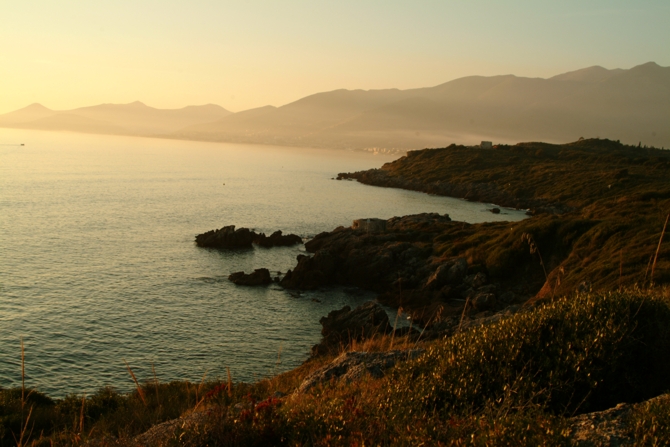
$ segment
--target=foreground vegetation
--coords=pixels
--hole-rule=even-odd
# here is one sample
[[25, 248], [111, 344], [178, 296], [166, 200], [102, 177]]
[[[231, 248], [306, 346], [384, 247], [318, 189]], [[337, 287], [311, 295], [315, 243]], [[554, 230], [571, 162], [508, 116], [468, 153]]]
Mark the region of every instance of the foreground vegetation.
[[[332, 381], [301, 395], [291, 395], [306, 376], [333, 358], [317, 358], [286, 374], [252, 384], [212, 383], [200, 384], [147, 382], [131, 394], [119, 394], [106, 387], [91, 397], [72, 396], [56, 401], [33, 390], [21, 399], [22, 389], [2, 390], [0, 404], [2, 445], [14, 445], [27, 425], [22, 445], [80, 445], [86, 441], [101, 445], [135, 445], [132, 438], [158, 422], [179, 416], [187, 410], [204, 411], [197, 423], [175, 431], [162, 441], [164, 445], [448, 445], [570, 445], [569, 416], [608, 408], [620, 402], [639, 402], [670, 390], [670, 298], [667, 290], [633, 291], [579, 295], [545, 304], [489, 325], [423, 344], [424, 354], [415, 360], [404, 362], [380, 378], [365, 377], [351, 383]], [[626, 429], [642, 445], [662, 445], [670, 442], [667, 424], [670, 402], [666, 400], [648, 407], [638, 406]], [[379, 349], [388, 348], [389, 336], [369, 343]]]

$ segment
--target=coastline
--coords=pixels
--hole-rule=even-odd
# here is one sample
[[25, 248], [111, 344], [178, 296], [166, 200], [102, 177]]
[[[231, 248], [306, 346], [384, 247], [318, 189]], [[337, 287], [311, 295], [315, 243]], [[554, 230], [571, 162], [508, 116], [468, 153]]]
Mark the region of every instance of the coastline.
[[[519, 222], [464, 224], [438, 214], [415, 215], [389, 219], [378, 230], [341, 228], [317, 235], [305, 245], [313, 257], [302, 255], [283, 286], [301, 290], [333, 284], [362, 286], [377, 293], [390, 304], [417, 312], [415, 320], [434, 325], [438, 335], [380, 333], [342, 345], [342, 351], [389, 352], [394, 348], [407, 352], [418, 347], [427, 353], [378, 373], [366, 372], [349, 382], [330, 379], [297, 398], [295, 392], [307, 377], [336, 362], [339, 352], [316, 356], [293, 371], [253, 384], [227, 382], [164, 384], [147, 382], [126, 398], [138, 412], [146, 412], [148, 425], [175, 418], [160, 412], [160, 395], [177, 389], [182, 403], [171, 410], [178, 415], [198, 414], [199, 402], [207, 402], [208, 415], [190, 417], [192, 423], [170, 433], [168, 438], [187, 436], [197, 445], [202, 434], [218, 439], [229, 439], [217, 426], [244, 439], [277, 439], [275, 435], [297, 440], [340, 434], [343, 444], [363, 440], [391, 443], [386, 431], [407, 440], [469, 439], [471, 434], [499, 440], [501, 426], [512, 439], [523, 435], [538, 441], [550, 439], [556, 442], [578, 436], [576, 426], [592, 425], [585, 436], [597, 433], [600, 422], [618, 418], [619, 412], [604, 417], [586, 410], [601, 411], [622, 402], [642, 402], [667, 387], [667, 358], [658, 355], [670, 341], [666, 318], [668, 314], [667, 289], [652, 286], [669, 283], [668, 246], [659, 235], [666, 212], [670, 212], [670, 190], [665, 187], [670, 160], [668, 154], [627, 147], [605, 140], [587, 140], [569, 145], [556, 146], [528, 143], [495, 153], [490, 161], [466, 148], [452, 148], [452, 153], [464, 156], [460, 163], [435, 162], [435, 153], [423, 151], [382, 167], [392, 173], [412, 171], [414, 177], [397, 182], [430, 189], [435, 167], [453, 171], [449, 185], [472, 185], [457, 175], [500, 183], [476, 189], [479, 197], [493, 197], [501, 191], [520, 191], [519, 204], [543, 199], [534, 216]], [[667, 413], [666, 397], [627, 408], [634, 422], [622, 428], [627, 440], [658, 419], [657, 406]], [[634, 388], [635, 396], [617, 385], [631, 374], [653, 374], [653, 387]], [[525, 178], [515, 178], [510, 163], [540, 165]], [[645, 339], [661, 345], [647, 352], [632, 341]], [[584, 399], [574, 410], [570, 392], [586, 392]], [[474, 378], [485, 384], [457, 398]], [[655, 251], [657, 256], [650, 274], [641, 271]], [[558, 407], [585, 415], [573, 422]], [[495, 416], [517, 405], [525, 408], [502, 418]], [[633, 333], [639, 327], [653, 331], [641, 338]], [[415, 432], [402, 434], [406, 424], [417, 424]], [[484, 310], [476, 305], [478, 295], [490, 307]], [[616, 366], [603, 376], [602, 363]], [[523, 295], [508, 288], [525, 286]], [[514, 394], [503, 391], [514, 381]], [[644, 290], [634, 289], [642, 276]], [[524, 383], [519, 376], [532, 375], [533, 379]], [[523, 311], [505, 312], [516, 304]], [[147, 405], [142, 393], [156, 400]], [[535, 389], [544, 373], [548, 379]], [[125, 439], [129, 446], [141, 438]], [[443, 309], [454, 302], [452, 313]], [[511, 291], [510, 301], [501, 297]]]

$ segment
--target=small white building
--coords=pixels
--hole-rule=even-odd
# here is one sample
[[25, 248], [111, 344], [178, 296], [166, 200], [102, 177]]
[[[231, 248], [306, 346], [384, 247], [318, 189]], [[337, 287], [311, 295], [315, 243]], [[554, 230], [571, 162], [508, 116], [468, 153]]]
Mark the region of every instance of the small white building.
[[492, 147], [493, 146], [491, 141], [481, 141], [480, 148], [485, 149], [491, 149]]

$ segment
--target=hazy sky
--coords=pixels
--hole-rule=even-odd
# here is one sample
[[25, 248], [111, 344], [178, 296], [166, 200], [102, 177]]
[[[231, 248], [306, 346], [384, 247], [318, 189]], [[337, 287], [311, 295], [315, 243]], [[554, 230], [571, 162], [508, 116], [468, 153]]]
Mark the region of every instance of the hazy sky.
[[354, 89], [405, 88], [432, 86], [466, 75], [514, 74], [541, 78], [597, 64], [609, 68], [627, 68], [650, 61], [670, 66], [670, 0], [618, 0], [392, 1], [340, 0], [336, 1], [118, 0], [6, 0], [0, 9], [0, 114], [37, 102], [56, 110], [108, 102], [125, 103], [138, 100], [159, 108], [176, 108], [194, 104], [215, 103], [234, 111], [270, 104], [280, 106], [308, 94], [340, 88]]

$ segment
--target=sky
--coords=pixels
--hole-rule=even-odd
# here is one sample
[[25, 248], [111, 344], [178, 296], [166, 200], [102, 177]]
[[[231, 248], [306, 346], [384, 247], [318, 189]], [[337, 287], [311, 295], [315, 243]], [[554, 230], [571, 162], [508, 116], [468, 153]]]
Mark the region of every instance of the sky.
[[138, 100], [157, 108], [176, 108], [213, 102], [235, 112], [270, 104], [278, 107], [310, 94], [342, 88], [355, 89], [412, 88], [434, 86], [463, 76], [512, 74], [530, 77], [546, 77], [594, 65], [610, 68], [628, 68], [651, 61], [670, 67], [670, 0], [606, 0], [406, 1], [340, 0], [336, 1], [120, 0], [25, 0], [3, 2], [0, 18], [0, 114], [38, 102], [50, 108], [60, 110], [104, 103], [128, 103]]

